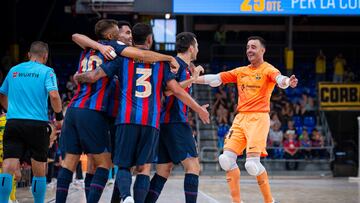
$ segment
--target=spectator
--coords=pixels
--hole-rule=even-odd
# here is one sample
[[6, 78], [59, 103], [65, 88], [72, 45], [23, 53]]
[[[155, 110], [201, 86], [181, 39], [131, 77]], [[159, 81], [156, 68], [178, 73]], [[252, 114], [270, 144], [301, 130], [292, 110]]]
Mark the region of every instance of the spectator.
[[[301, 145], [300, 144], [296, 139], [296, 134], [292, 130], [288, 130], [286, 133], [285, 137], [287, 137], [283, 144], [285, 153], [284, 154], [284, 158], [287, 159], [298, 159], [299, 157], [299, 152], [298, 154], [299, 149], [297, 148]], [[298, 163], [296, 162], [291, 161], [287, 161], [285, 162], [286, 170], [297, 170], [298, 166]]]
[[73, 75], [71, 75], [70, 74], [69, 79], [66, 84], [67, 96], [67, 97], [70, 101], [73, 96], [77, 86], [76, 85], [73, 78]]
[[341, 53], [339, 53], [335, 58], [333, 62], [334, 66], [334, 73], [333, 82], [337, 82], [342, 83], [343, 81], [344, 71], [346, 63], [346, 61], [343, 57]]
[[315, 109], [314, 98], [310, 97], [308, 97], [307, 103], [305, 104], [305, 108], [304, 106], [306, 116], [315, 116]]
[[285, 133], [286, 131], [285, 135], [285, 139], [287, 139], [287, 135], [290, 133], [291, 134], [295, 134], [296, 130], [294, 126], [294, 121], [292, 120], [288, 120], [287, 123], [287, 128], [286, 126], [285, 130], [286, 128]]
[[274, 91], [278, 91], [272, 95], [271, 100], [273, 102], [273, 106], [275, 111], [281, 111], [282, 107], [283, 109], [283, 103], [287, 101], [288, 101], [288, 100], [285, 94], [283, 89], [277, 89]]
[[218, 139], [218, 149], [221, 154], [224, 146], [224, 139], [226, 135], [229, 131], [230, 127], [227, 122], [221, 122], [218, 127], [218, 133], [217, 131]]
[[301, 103], [296, 103], [294, 106], [294, 116], [301, 116], [301, 117], [305, 115], [306, 111], [305, 106]]
[[302, 155], [303, 155], [305, 159], [310, 159], [311, 157], [311, 148], [309, 147], [312, 147], [312, 143], [311, 139], [310, 139], [308, 134], [307, 129], [303, 129], [301, 136], [299, 138], [300, 142], [300, 146], [307, 149], [301, 149]]
[[219, 98], [226, 101], [227, 97], [227, 93], [224, 86], [222, 85], [220, 86], [219, 86], [217, 91], [218, 91], [219, 96], [216, 98]]
[[288, 121], [291, 121], [294, 114], [294, 111], [291, 103], [287, 102], [287, 101], [283, 103], [283, 106], [281, 110], [280, 119], [282, 123], [283, 127], [285, 127], [288, 123]]
[[[270, 144], [269, 146], [274, 147], [281, 147], [282, 145], [283, 137], [283, 133], [280, 129], [281, 125], [280, 122], [276, 122], [273, 126], [273, 128], [270, 128], [269, 134]], [[277, 158], [281, 159], [283, 156], [283, 150], [280, 148], [276, 148], [272, 150], [269, 150], [273, 152], [272, 153], [273, 158]]]
[[222, 103], [220, 103], [218, 109], [216, 111], [216, 119], [218, 123], [228, 123], [229, 113], [229, 112]]
[[320, 50], [318, 56], [316, 58], [315, 66], [316, 76], [316, 80], [317, 82], [326, 81], [326, 58], [322, 50]]
[[283, 133], [280, 129], [280, 123], [275, 123], [272, 129], [270, 129], [269, 134], [270, 139], [273, 147], [278, 147], [282, 145], [283, 137]]
[[281, 127], [281, 123], [279, 119], [278, 114], [277, 112], [272, 112], [270, 116], [270, 128], [272, 128], [275, 126], [273, 125], [279, 124]]
[[324, 139], [320, 132], [316, 129], [315, 128], [312, 132], [312, 147], [316, 147], [318, 149], [313, 149], [312, 152], [313, 158], [317, 158], [318, 159], [324, 158], [325, 153], [324, 150], [325, 149], [320, 149], [324, 147]]
[[216, 98], [215, 102], [213, 106], [214, 108], [212, 110], [212, 115], [215, 115], [217, 113], [217, 109], [218, 109], [220, 104], [223, 104], [221, 105], [226, 106], [227, 96], [226, 92], [223, 88], [223, 86], [219, 86], [219, 88], [218, 88], [216, 93], [215, 94], [215, 100]]

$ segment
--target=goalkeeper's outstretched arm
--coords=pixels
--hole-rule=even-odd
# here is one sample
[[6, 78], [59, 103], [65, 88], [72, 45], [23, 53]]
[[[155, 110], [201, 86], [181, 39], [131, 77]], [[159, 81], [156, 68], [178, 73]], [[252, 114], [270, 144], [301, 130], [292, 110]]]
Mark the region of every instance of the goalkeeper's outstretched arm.
[[204, 84], [208, 85], [212, 87], [217, 87], [221, 85], [222, 83], [220, 76], [220, 74], [208, 74], [198, 77], [198, 79], [193, 83], [200, 84]]

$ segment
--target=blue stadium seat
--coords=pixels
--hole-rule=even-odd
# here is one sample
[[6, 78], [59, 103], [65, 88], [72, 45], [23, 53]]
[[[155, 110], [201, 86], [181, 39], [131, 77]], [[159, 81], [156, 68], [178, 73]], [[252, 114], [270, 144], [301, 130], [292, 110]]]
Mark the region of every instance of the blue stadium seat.
[[298, 126], [300, 127], [296, 127], [296, 133], [298, 136], [302, 134], [303, 128], [303, 126]]
[[304, 119], [304, 126], [305, 126], [309, 128], [312, 127], [310, 128], [314, 128], [316, 124], [315, 118], [312, 116], [306, 116]]
[[301, 126], [302, 127], [303, 126], [301, 117], [299, 116], [293, 116], [294, 126], [296, 127], [300, 127]]

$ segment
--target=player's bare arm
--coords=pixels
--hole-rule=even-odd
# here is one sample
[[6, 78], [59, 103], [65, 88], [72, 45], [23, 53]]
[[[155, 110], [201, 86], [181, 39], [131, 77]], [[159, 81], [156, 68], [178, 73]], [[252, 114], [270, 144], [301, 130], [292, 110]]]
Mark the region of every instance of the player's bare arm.
[[[179, 85], [184, 89], [192, 85], [192, 83], [194, 83], [198, 78], [200, 74], [200, 73], [204, 73], [204, 70], [202, 66], [200, 65], [198, 66], [193, 68], [192, 73], [192, 77], [190, 79], [183, 81], [179, 82]], [[173, 95], [173, 92], [170, 90], [168, 89], [163, 93], [167, 96]]]
[[208, 124], [210, 123], [209, 114], [207, 110], [205, 109], [209, 106], [208, 104], [201, 106], [178, 84], [176, 80], [175, 81], [174, 79], [167, 82], [167, 85], [169, 88], [174, 94], [174, 96], [181, 100], [183, 103], [192, 109], [197, 113], [199, 114], [199, 118], [201, 119], [203, 123]]
[[113, 47], [112, 46], [104, 45], [93, 40], [85, 35], [84, 35], [76, 33], [72, 35], [72, 40], [82, 48], [84, 49], [89, 48], [91, 48], [100, 51], [103, 56], [108, 60], [111, 60], [115, 58], [116, 56], [116, 54]]
[[79, 83], [94, 83], [101, 78], [105, 77], [107, 76], [103, 69], [101, 68], [100, 68], [95, 69], [95, 70], [83, 73], [76, 73], [74, 76], [74, 80]]
[[[121, 55], [126, 57], [131, 58], [142, 61], [147, 63], [151, 63], [161, 61], [165, 61], [170, 62], [171, 67], [173, 72], [177, 72], [179, 65], [175, 58], [169, 55], [166, 55], [151, 51], [147, 50], [143, 50], [133, 47], [127, 47], [122, 51]], [[113, 47], [106, 45], [104, 45], [95, 41], [84, 35], [75, 33], [77, 34], [72, 34], [72, 40], [84, 49], [87, 48], [91, 48], [97, 50], [98, 50], [104, 55], [106, 59], [111, 60], [115, 58], [116, 54]]]
[[143, 50], [133, 47], [127, 47], [122, 51], [121, 55], [129, 58], [133, 58], [141, 61], [147, 63], [152, 63], [160, 61], [165, 61], [169, 62], [171, 66], [172, 72], [177, 72], [180, 66], [176, 60], [173, 56], [161, 54], [153, 51], [147, 50]]

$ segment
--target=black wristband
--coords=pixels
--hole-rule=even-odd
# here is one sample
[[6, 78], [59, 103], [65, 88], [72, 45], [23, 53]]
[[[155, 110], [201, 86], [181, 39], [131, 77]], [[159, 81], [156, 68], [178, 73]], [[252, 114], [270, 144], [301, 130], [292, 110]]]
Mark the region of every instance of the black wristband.
[[55, 112], [55, 117], [56, 121], [60, 121], [63, 120], [64, 116], [63, 118], [63, 114], [62, 111], [58, 113]]

